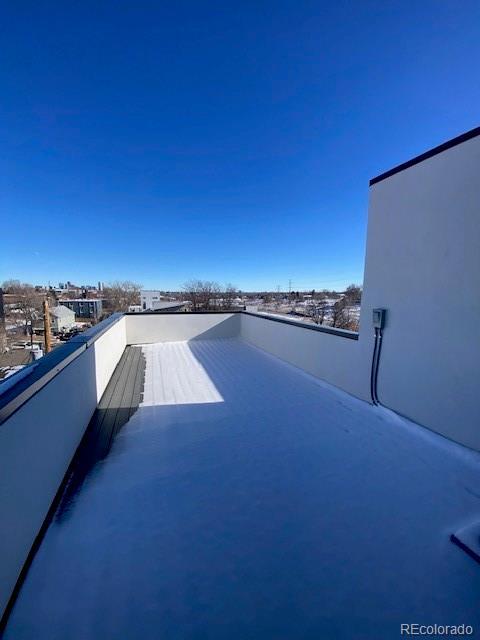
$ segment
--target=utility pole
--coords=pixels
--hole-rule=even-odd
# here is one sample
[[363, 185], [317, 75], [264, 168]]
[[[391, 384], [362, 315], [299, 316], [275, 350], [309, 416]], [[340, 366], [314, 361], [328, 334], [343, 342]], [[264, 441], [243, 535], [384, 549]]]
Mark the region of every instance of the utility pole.
[[7, 344], [4, 308], [3, 295], [3, 291], [0, 287], [0, 354], [3, 354], [6, 349]]
[[45, 298], [43, 302], [44, 326], [44, 335], [45, 349], [45, 353], [49, 353], [51, 350], [51, 343], [50, 322], [49, 311], [48, 298]]

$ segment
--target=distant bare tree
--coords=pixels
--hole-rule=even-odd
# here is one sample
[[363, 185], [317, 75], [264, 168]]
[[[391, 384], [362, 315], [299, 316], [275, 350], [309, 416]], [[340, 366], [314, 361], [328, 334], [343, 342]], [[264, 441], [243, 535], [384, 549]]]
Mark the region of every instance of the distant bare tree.
[[12, 294], [16, 292], [22, 285], [20, 281], [16, 279], [8, 279], [3, 282], [1, 286], [3, 290], [4, 294]]
[[234, 306], [234, 301], [238, 296], [239, 292], [237, 288], [229, 283], [225, 286], [225, 290], [222, 294], [222, 307], [225, 309], [232, 309]]
[[45, 293], [39, 292], [30, 284], [21, 282], [17, 280], [7, 280], [2, 285], [4, 292], [13, 295], [10, 305], [13, 305], [12, 309], [16, 311], [21, 318], [24, 325], [24, 331], [27, 332], [27, 325], [33, 326], [34, 322], [42, 316], [42, 303], [45, 298]]
[[191, 304], [192, 311], [196, 311], [199, 310], [200, 302], [200, 292], [199, 294], [200, 286], [200, 281], [192, 279], [184, 283], [182, 287], [185, 293], [185, 296]]
[[215, 309], [219, 306], [218, 302], [221, 296], [221, 290], [219, 284], [213, 281], [205, 281], [193, 279], [184, 283], [183, 288], [187, 298], [191, 302], [193, 311]]
[[111, 312], [127, 312], [130, 305], [140, 305], [140, 292], [143, 285], [130, 281], [115, 281], [104, 287], [102, 294], [105, 301], [105, 308]]
[[206, 310], [217, 309], [219, 305], [219, 299], [221, 296], [221, 289], [218, 283], [211, 281], [204, 281], [201, 291], [203, 303], [203, 308]]
[[349, 303], [349, 299], [345, 296], [336, 301], [332, 310], [332, 326], [335, 327], [354, 331], [358, 331], [358, 316], [357, 316]]
[[359, 285], [351, 284], [346, 288], [345, 292], [345, 296], [349, 304], [353, 305], [357, 305], [361, 303], [362, 289]]
[[332, 310], [332, 327], [341, 328], [347, 328], [349, 320], [349, 314], [347, 305], [345, 297], [343, 297], [338, 300], [334, 303]]
[[316, 294], [316, 299], [313, 306], [314, 310], [313, 319], [318, 324], [323, 324], [325, 320], [326, 315], [328, 308], [328, 302], [325, 294], [321, 292]]

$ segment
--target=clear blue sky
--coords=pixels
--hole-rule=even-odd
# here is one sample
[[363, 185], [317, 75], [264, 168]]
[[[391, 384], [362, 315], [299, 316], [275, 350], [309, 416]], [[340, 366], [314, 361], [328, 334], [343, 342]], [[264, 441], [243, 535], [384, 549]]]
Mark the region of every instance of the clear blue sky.
[[36, 283], [70, 280], [79, 283], [131, 279], [150, 287], [177, 289], [189, 277], [231, 282], [244, 290], [286, 288], [290, 278], [294, 288], [337, 288], [362, 280], [369, 178], [480, 123], [480, 2], [467, 0], [286, 2], [279, 1], [191, 2], [96, 2], [10, 2], [2, 8], [0, 66], [0, 197], [1, 231], [0, 280], [12, 277]]

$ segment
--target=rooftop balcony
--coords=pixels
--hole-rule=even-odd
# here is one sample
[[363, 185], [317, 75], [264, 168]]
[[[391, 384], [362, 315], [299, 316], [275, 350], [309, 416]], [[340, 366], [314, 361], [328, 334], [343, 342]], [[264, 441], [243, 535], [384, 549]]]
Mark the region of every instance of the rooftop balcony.
[[[116, 315], [63, 345], [0, 386], [0, 599], [5, 639], [14, 639], [239, 638], [397, 638], [404, 623], [479, 626], [480, 552], [478, 524], [480, 509], [480, 433], [478, 417], [479, 344], [479, 265], [480, 128], [371, 181], [364, 289], [359, 334], [248, 313], [156, 313]], [[371, 327], [374, 308], [387, 308], [385, 327]]]
[[[10, 392], [12, 401], [23, 393], [32, 394], [1, 427], [0, 437], [9, 494], [2, 496], [2, 549], [9, 548], [8, 564], [2, 567], [4, 598], [48, 511], [6, 626], [5, 639], [39, 638], [196, 637], [354, 637], [394, 637], [402, 622], [414, 619], [450, 624], [479, 622], [478, 604], [479, 568], [448, 540], [452, 527], [467, 523], [478, 515], [480, 488], [478, 455], [384, 409], [364, 402], [307, 372], [314, 362], [348, 359], [354, 363], [359, 336], [345, 332], [320, 331], [245, 313], [221, 314], [118, 315], [46, 357]], [[284, 351], [274, 355], [267, 339]]]

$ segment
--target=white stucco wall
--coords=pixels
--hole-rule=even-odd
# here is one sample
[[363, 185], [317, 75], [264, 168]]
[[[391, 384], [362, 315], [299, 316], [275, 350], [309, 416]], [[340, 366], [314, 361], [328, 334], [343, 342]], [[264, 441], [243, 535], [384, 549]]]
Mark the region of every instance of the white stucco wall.
[[126, 338], [127, 344], [141, 344], [158, 342], [177, 341], [196, 339], [209, 339], [235, 337], [240, 334], [240, 315], [229, 313], [207, 314], [180, 313], [178, 314], [139, 314], [126, 316]]
[[122, 355], [126, 345], [126, 317], [124, 316], [95, 341], [92, 346], [95, 354], [95, 373], [96, 379], [97, 401], [99, 401], [104, 392], [114, 370]]
[[121, 319], [102, 335], [0, 426], [0, 615], [2, 614], [36, 537], [99, 400], [125, 348], [125, 317]]
[[345, 390], [353, 395], [359, 395], [361, 390], [360, 379], [361, 374], [360, 367], [358, 341], [335, 335], [307, 329], [299, 323], [298, 326], [274, 321], [267, 318], [241, 314], [241, 337], [248, 342], [302, 369], [311, 374]]
[[0, 426], [0, 510], [2, 522], [0, 529], [0, 612], [4, 609], [32, 545], [40, 529], [55, 495], [97, 403], [94, 349], [87, 349], [74, 361]]
[[[480, 378], [480, 339], [478, 333], [480, 304], [480, 136], [452, 148], [373, 185], [370, 190], [370, 200], [364, 289], [360, 326], [360, 358], [367, 364], [373, 347], [372, 310], [375, 306], [388, 308], [387, 324], [385, 328], [378, 383], [379, 400], [386, 406], [450, 438], [480, 450], [480, 426], [478, 393]], [[368, 398], [368, 376], [365, 376], [362, 397]]]

